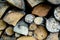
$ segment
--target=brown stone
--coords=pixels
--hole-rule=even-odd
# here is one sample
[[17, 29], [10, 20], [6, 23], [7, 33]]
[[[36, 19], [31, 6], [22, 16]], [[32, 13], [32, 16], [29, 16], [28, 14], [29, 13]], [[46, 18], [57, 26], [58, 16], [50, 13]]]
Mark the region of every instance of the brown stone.
[[35, 36], [38, 40], [42, 40], [47, 37], [47, 32], [43, 26], [38, 26], [38, 27], [34, 32]]
[[3, 19], [4, 21], [11, 25], [15, 26], [18, 21], [24, 16], [24, 13], [20, 12], [10, 11], [12, 12], [8, 12]]
[[17, 39], [18, 40], [36, 40], [34, 37], [24, 36]]
[[52, 7], [46, 4], [41, 4], [37, 6], [33, 9], [32, 14], [34, 14], [38, 16], [42, 16], [42, 17], [47, 15], [49, 11], [51, 8]]

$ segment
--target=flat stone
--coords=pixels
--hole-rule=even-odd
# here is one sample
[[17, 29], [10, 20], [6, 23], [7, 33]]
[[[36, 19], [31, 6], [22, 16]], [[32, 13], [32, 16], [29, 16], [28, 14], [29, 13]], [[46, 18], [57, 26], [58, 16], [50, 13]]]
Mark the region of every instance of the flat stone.
[[60, 26], [59, 22], [58, 22], [53, 18], [48, 18], [50, 19], [46, 19], [46, 27], [49, 32], [59, 32], [60, 28]]
[[50, 36], [49, 34], [46, 40], [59, 40], [58, 35], [58, 33], [50, 33]]
[[31, 14], [27, 14], [25, 17], [25, 21], [28, 23], [32, 23], [35, 17], [35, 16]]
[[0, 20], [0, 30], [4, 30], [6, 27], [6, 23], [2, 20]]
[[28, 35], [28, 25], [23, 21], [21, 21], [14, 27], [14, 31], [20, 34], [27, 35]]
[[37, 29], [37, 25], [35, 23], [32, 23], [31, 25], [30, 23], [29, 30], [36, 30]]
[[43, 0], [27, 0], [28, 3], [33, 7], [37, 5], [38, 4], [43, 2]]
[[45, 28], [43, 27], [45, 26], [38, 26], [38, 27], [34, 32], [34, 38], [35, 36], [38, 40], [42, 40], [46, 38], [48, 33], [47, 32]]
[[9, 11], [5, 16], [3, 19], [4, 21], [11, 25], [15, 26], [20, 19], [25, 15], [24, 12], [19, 12], [13, 11]]
[[25, 8], [24, 0], [6, 0], [6, 1], [15, 6], [18, 8], [22, 9], [26, 9]]
[[46, 16], [51, 8], [51, 6], [46, 4], [41, 4], [37, 6], [33, 9], [32, 14], [39, 16], [43, 16], [42, 17]]
[[17, 39], [18, 40], [37, 40], [33, 37], [25, 36], [23, 36]]
[[13, 28], [12, 27], [8, 27], [5, 31], [7, 35], [9, 35], [10, 36], [14, 34]]

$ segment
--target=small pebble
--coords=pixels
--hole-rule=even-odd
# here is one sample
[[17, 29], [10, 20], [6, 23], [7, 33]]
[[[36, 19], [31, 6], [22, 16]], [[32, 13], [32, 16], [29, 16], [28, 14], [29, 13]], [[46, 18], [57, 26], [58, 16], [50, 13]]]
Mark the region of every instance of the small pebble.
[[38, 25], [42, 24], [43, 22], [43, 18], [41, 17], [37, 17], [34, 19], [34, 23]]
[[13, 28], [12, 27], [8, 27], [5, 31], [7, 35], [9, 35], [10, 36], [14, 34]]
[[12, 12], [9, 11], [5, 16], [3, 19], [4, 21], [11, 25], [15, 26], [17, 23], [25, 14], [21, 12], [11, 11]]
[[28, 26], [24, 21], [20, 21], [14, 28], [14, 31], [20, 34], [24, 35], [28, 35]]
[[38, 27], [34, 32], [34, 37], [38, 39], [38, 40], [42, 40], [46, 38], [48, 33], [47, 32], [45, 28], [43, 27], [45, 26], [38, 26]]
[[33, 32], [31, 31], [29, 31], [28, 34], [29, 36], [33, 36]]
[[60, 24], [53, 18], [48, 18], [50, 19], [46, 19], [46, 27], [49, 32], [59, 32], [60, 28]]
[[6, 23], [2, 20], [0, 20], [0, 30], [4, 30], [6, 27]]
[[20, 37], [21, 35], [17, 33], [15, 33], [15, 37]]
[[36, 30], [37, 26], [35, 23], [31, 23], [33, 24], [30, 24], [29, 29], [30, 30]]
[[25, 17], [25, 21], [28, 23], [32, 23], [35, 17], [35, 16], [31, 14], [27, 14]]

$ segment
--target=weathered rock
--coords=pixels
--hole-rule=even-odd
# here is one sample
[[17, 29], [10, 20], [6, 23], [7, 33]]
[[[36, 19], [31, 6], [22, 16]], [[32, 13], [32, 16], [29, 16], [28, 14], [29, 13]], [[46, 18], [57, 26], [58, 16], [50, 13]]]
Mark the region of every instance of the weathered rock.
[[54, 15], [56, 19], [60, 21], [60, 6], [58, 7], [54, 10]]
[[32, 14], [39, 16], [43, 16], [42, 17], [46, 16], [51, 8], [52, 7], [46, 4], [41, 4], [37, 6], [33, 9]]
[[4, 30], [6, 27], [6, 23], [2, 20], [0, 20], [0, 30]]
[[7, 35], [9, 35], [10, 36], [14, 34], [13, 28], [12, 27], [8, 27], [5, 31]]
[[37, 17], [34, 19], [34, 23], [38, 25], [42, 24], [43, 22], [43, 18], [41, 17]]
[[18, 40], [36, 40], [34, 37], [24, 36], [17, 39]]
[[30, 24], [29, 29], [30, 30], [36, 30], [37, 26], [35, 23], [31, 23], [33, 24]]
[[21, 21], [14, 27], [14, 31], [20, 34], [27, 35], [28, 35], [28, 25], [23, 21]]
[[11, 25], [15, 26], [20, 19], [25, 15], [24, 12], [19, 12], [13, 11], [9, 11], [5, 16], [3, 19], [4, 21]]
[[49, 32], [59, 32], [60, 28], [59, 22], [57, 22], [54, 18], [50, 18], [46, 20], [46, 27]]
[[24, 0], [5, 0], [8, 2], [17, 7], [21, 9], [25, 9], [25, 7]]
[[35, 36], [38, 40], [42, 40], [46, 38], [47, 37], [47, 33], [46, 29], [42, 26], [38, 26], [38, 27], [34, 32], [34, 38]]
[[58, 5], [56, 4], [60, 4], [60, 0], [48, 0], [50, 3]]
[[58, 35], [58, 33], [50, 33], [50, 34], [47, 38], [46, 40], [59, 40]]
[[43, 2], [43, 0], [27, 0], [28, 3], [33, 7], [37, 5], [38, 4]]
[[25, 20], [27, 23], [32, 23], [35, 17], [35, 16], [31, 14], [27, 14], [29, 15], [26, 15]]
[[1, 18], [9, 6], [4, 3], [0, 3], [0, 18]]

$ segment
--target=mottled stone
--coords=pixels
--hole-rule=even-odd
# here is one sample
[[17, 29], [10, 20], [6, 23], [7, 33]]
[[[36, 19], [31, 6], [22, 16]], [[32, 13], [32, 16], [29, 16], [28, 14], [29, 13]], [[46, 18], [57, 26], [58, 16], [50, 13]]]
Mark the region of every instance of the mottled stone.
[[18, 40], [37, 40], [33, 37], [25, 36], [23, 36], [17, 39]]
[[32, 23], [35, 17], [35, 16], [31, 14], [27, 14], [25, 17], [25, 21], [28, 23]]
[[53, 18], [48, 18], [50, 19], [46, 19], [46, 27], [49, 32], [59, 32], [60, 28], [60, 26], [59, 22], [58, 22]]
[[14, 31], [20, 34], [27, 35], [28, 35], [28, 25], [23, 21], [21, 21], [14, 27]]
[[4, 21], [11, 25], [15, 26], [20, 19], [25, 15], [24, 12], [19, 12], [13, 11], [9, 11], [5, 16], [3, 19]]
[[46, 38], [48, 33], [47, 33], [46, 29], [42, 26], [38, 26], [38, 27], [34, 32], [34, 38], [35, 36], [38, 40], [42, 40]]
[[42, 17], [46, 16], [51, 8], [51, 6], [46, 4], [41, 4], [37, 6], [33, 9], [32, 14], [39, 16], [43, 16]]

